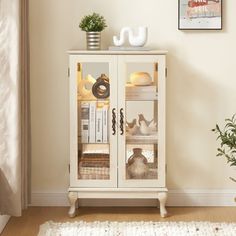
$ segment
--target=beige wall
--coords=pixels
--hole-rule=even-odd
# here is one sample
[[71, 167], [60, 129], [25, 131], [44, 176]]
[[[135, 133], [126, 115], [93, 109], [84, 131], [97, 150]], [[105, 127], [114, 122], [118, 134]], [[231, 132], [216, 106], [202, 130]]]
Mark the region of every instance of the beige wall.
[[113, 33], [117, 33], [122, 26], [132, 26], [147, 25], [149, 29], [149, 38], [148, 45], [160, 49], [168, 49], [167, 110], [167, 137], [168, 185], [170, 189], [187, 188], [200, 189], [211, 188], [235, 188], [235, 184], [228, 179], [229, 175], [236, 176], [236, 171], [227, 166], [225, 160], [216, 157], [216, 146], [215, 135], [209, 131], [216, 122], [222, 123], [224, 118], [232, 115], [236, 110], [236, 44], [236, 23], [235, 18], [236, 0], [230, 0], [224, 1], [224, 31], [191, 31], [185, 32], [177, 30], [177, 1], [155, 0], [144, 1], [124, 0], [115, 1], [99, 0], [80, 1], [76, 0], [30, 0], [31, 71], [32, 133], [32, 192], [55, 192], [66, 191], [69, 183], [68, 169], [69, 155], [69, 109], [67, 67], [68, 60], [66, 50], [71, 49], [85, 48], [85, 35], [79, 30], [78, 25], [82, 16], [93, 11], [103, 14], [107, 20], [109, 26], [103, 34], [103, 46], [110, 46]]

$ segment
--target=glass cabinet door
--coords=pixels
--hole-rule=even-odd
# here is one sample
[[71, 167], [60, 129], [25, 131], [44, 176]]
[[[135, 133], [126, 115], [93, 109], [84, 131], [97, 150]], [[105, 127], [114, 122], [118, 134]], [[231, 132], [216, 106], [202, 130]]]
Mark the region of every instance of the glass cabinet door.
[[133, 56], [119, 56], [118, 63], [119, 72], [118, 85], [119, 88], [118, 93], [119, 98], [118, 102], [119, 114], [119, 146], [118, 163], [119, 187], [163, 187], [165, 184], [165, 124], [164, 120], [165, 116], [165, 58], [160, 55], [158, 56], [147, 55]]
[[117, 153], [117, 135], [116, 118], [117, 96], [117, 62], [116, 58], [108, 55], [104, 56], [98, 55], [79, 55], [81, 56], [73, 55], [70, 60], [71, 69], [70, 67], [71, 79], [70, 84], [71, 102], [71, 115], [70, 119], [71, 127], [71, 169], [71, 182], [77, 187], [116, 187], [117, 183], [117, 165], [116, 161]]

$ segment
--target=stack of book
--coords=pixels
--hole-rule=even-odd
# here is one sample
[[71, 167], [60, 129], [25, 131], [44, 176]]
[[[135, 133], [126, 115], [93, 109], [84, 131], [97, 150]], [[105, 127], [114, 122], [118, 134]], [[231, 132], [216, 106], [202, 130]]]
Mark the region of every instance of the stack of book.
[[84, 143], [108, 143], [108, 113], [109, 111], [108, 104], [103, 104], [99, 103], [99, 107], [96, 101], [92, 101], [90, 102], [82, 102], [81, 105], [81, 142]]
[[135, 86], [131, 84], [127, 84], [126, 87], [126, 99], [129, 100], [157, 100], [157, 90], [156, 86], [152, 85], [148, 86]]

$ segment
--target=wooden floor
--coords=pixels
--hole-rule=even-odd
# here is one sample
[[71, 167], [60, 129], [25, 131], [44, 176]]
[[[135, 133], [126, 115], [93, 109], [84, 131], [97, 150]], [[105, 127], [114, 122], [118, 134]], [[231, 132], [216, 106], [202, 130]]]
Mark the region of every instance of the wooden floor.
[[80, 208], [80, 212], [78, 217], [72, 219], [68, 218], [67, 214], [68, 208], [62, 207], [31, 207], [23, 212], [23, 216], [18, 218], [12, 217], [1, 235], [2, 236], [32, 236], [37, 235], [40, 225], [47, 221], [52, 220], [58, 222], [62, 222], [79, 220], [90, 221], [160, 221], [200, 221], [223, 222], [236, 222], [236, 208], [231, 207], [211, 208], [201, 208], [197, 207], [193, 208], [167, 208], [170, 215], [168, 218], [162, 219], [159, 215], [159, 210], [155, 208], [85, 208]]

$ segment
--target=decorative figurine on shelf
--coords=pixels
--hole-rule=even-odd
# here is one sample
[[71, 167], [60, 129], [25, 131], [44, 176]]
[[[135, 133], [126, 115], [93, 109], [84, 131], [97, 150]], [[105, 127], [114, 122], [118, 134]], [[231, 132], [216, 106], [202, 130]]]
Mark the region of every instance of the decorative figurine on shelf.
[[156, 133], [155, 128], [156, 130], [155, 125], [154, 123], [153, 126], [149, 125], [151, 126], [147, 126], [147, 125], [143, 119], [140, 123], [140, 133], [143, 135], [150, 135]]
[[156, 133], [157, 129], [156, 127], [157, 125], [154, 121], [154, 119], [150, 120], [152, 121], [147, 121], [144, 116], [143, 114], [139, 114], [139, 120], [138, 122], [140, 126], [140, 133], [144, 135], [150, 135], [154, 133]]
[[142, 124], [139, 122], [144, 121], [148, 127], [154, 120], [153, 118], [151, 121], [147, 121], [144, 116], [143, 114], [139, 114], [138, 117], [139, 115], [139, 121], [138, 122], [140, 126]]
[[104, 99], [109, 97], [110, 95], [110, 88], [109, 79], [105, 74], [101, 74], [101, 75], [94, 84], [92, 88], [92, 92], [95, 97], [99, 99]]
[[90, 99], [94, 98], [94, 97], [92, 93], [92, 88], [94, 84], [97, 81], [89, 74], [84, 78], [86, 79], [81, 79], [78, 85], [78, 91], [80, 96], [82, 96], [82, 98], [86, 99]]
[[126, 121], [127, 127], [126, 125], [126, 129], [129, 135], [137, 135], [139, 132], [139, 126], [137, 124], [137, 120], [135, 119], [134, 118], [132, 122], [130, 122]]
[[120, 32], [120, 37], [118, 38], [117, 36], [113, 36], [113, 42], [115, 46], [119, 47], [124, 45], [125, 43], [125, 34], [129, 34], [128, 35], [129, 44], [134, 47], [142, 47], [146, 44], [148, 35], [148, 31], [147, 27], [140, 27], [138, 28], [138, 32], [137, 36], [134, 35], [133, 30], [129, 27], [123, 27]]
[[133, 119], [133, 121], [131, 122], [126, 121], [126, 130], [128, 135], [133, 135], [131, 136], [140, 135], [151, 135], [156, 133], [157, 131], [157, 123], [153, 121], [155, 120], [153, 119], [150, 121], [146, 120], [143, 114], [139, 114], [138, 125], [137, 124], [137, 119]]
[[150, 74], [146, 72], [135, 72], [130, 74], [130, 80], [131, 84], [135, 85], [136, 86], [147, 86], [152, 84], [152, 79]]
[[149, 169], [147, 164], [148, 162], [146, 158], [142, 153], [142, 149], [140, 148], [134, 148], [133, 151], [133, 155], [129, 157], [128, 162], [127, 169], [127, 173], [130, 179], [141, 179], [146, 178], [149, 171]]

